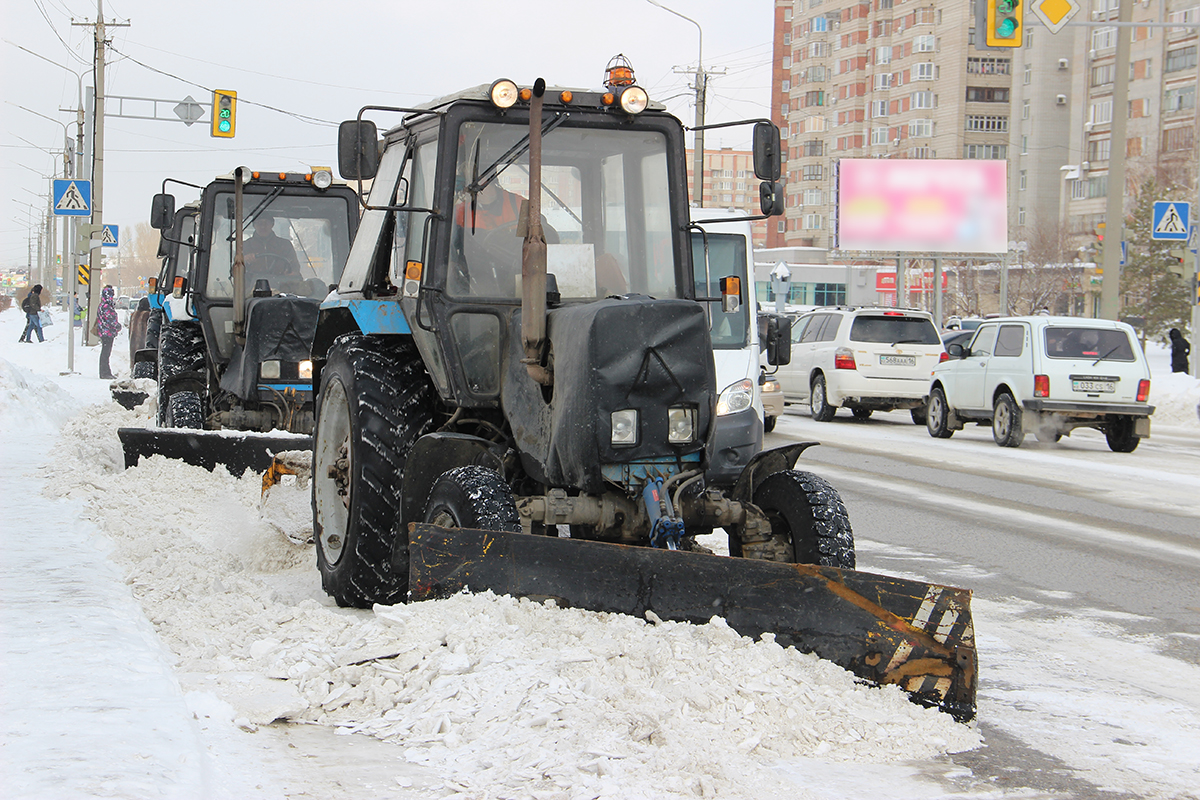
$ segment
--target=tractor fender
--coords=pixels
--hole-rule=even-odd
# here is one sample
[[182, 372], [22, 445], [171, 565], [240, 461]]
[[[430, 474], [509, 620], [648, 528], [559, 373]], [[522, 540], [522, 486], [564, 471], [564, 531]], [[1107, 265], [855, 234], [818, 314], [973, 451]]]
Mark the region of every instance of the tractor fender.
[[808, 448], [819, 444], [819, 442], [799, 442], [768, 450], [762, 451], [751, 458], [736, 481], [732, 490], [732, 497], [741, 502], [751, 502], [755, 491], [760, 483], [773, 473], [792, 469], [802, 453]]
[[488, 467], [503, 475], [502, 453], [493, 442], [479, 437], [465, 434], [433, 432], [424, 435], [417, 440], [409, 451], [404, 468], [400, 511], [402, 524], [420, 521], [430, 492], [437, 479], [445, 472], [456, 467], [474, 465]]

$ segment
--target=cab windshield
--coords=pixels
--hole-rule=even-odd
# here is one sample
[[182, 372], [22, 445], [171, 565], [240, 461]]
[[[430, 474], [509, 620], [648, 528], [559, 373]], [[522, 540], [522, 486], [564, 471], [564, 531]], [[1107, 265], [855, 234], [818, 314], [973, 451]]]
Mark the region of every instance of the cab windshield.
[[[327, 295], [329, 286], [339, 279], [349, 248], [347, 199], [340, 196], [266, 196], [247, 193], [243, 200], [243, 225], [246, 296], [251, 297], [257, 281], [265, 279], [273, 293], [286, 293], [320, 299]], [[234, 196], [232, 191], [218, 194], [215, 201], [205, 295], [211, 299], [233, 299], [231, 274], [235, 253]]]
[[[666, 136], [656, 131], [573, 128], [564, 123], [543, 135], [541, 207], [542, 226], [548, 247], [547, 272], [554, 275], [563, 301], [584, 300], [634, 292], [662, 298], [682, 296], [674, 269]], [[528, 125], [467, 121], [459, 129], [447, 292], [456, 298], [520, 299], [521, 247], [528, 224]]]
[[[739, 235], [706, 233], [708, 245], [708, 281], [706, 289], [704, 238], [700, 233], [692, 233], [693, 266], [697, 293], [709, 297], [721, 298], [721, 277], [737, 276], [742, 287], [748, 286], [746, 272], [746, 237]], [[735, 312], [724, 313], [720, 299], [707, 302], [712, 342], [714, 349], [742, 349], [748, 342], [749, 306], [743, 299]]]

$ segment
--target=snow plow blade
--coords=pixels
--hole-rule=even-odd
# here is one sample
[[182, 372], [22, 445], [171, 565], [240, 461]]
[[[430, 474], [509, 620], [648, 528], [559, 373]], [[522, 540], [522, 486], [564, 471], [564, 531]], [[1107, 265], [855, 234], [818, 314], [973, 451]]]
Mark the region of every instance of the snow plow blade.
[[896, 684], [922, 705], [936, 707], [962, 722], [975, 718], [977, 666], [968, 590], [831, 567], [781, 563], [514, 533], [445, 528], [418, 523], [409, 529], [409, 586], [412, 600], [442, 598], [466, 589], [557, 602], [560, 606], [641, 616], [652, 610], [660, 619], [704, 624], [713, 616], [722, 616], [735, 631], [752, 638], [771, 632], [778, 643], [828, 659], [872, 684]]
[[241, 475], [248, 469], [261, 473], [265, 472], [271, 467], [275, 454], [286, 451], [312, 449], [312, 438], [308, 436], [283, 436], [255, 433], [166, 428], [118, 428], [118, 435], [124, 452], [125, 468], [137, 466], [139, 458], [160, 455], [212, 470], [220, 463], [233, 475]]

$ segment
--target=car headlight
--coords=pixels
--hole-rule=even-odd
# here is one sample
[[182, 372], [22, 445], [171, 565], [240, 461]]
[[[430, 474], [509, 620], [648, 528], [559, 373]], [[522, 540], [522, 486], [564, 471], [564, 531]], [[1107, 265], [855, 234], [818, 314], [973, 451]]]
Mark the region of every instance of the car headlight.
[[620, 94], [619, 102], [622, 109], [628, 114], [635, 115], [644, 111], [647, 107], [649, 102], [648, 95], [645, 90], [638, 86], [628, 86]]
[[638, 424], [638, 413], [634, 408], [611, 412], [611, 444], [616, 445], [633, 445], [637, 444]]
[[781, 388], [777, 380], [768, 380], [763, 384], [762, 389], [763, 393], [775, 393], [781, 391]]
[[299, 378], [311, 381], [313, 373], [313, 362], [310, 360], [304, 360], [299, 362], [298, 373]]
[[502, 109], [507, 109], [512, 107], [517, 102], [519, 93], [518, 88], [512, 80], [506, 79], [501, 79], [494, 82], [491, 87], [489, 94], [491, 100], [496, 107]]
[[743, 379], [725, 388], [719, 396], [717, 404], [717, 416], [723, 416], [737, 413], [752, 407], [753, 401], [754, 382], [749, 379]]
[[695, 437], [695, 410], [690, 408], [670, 408], [668, 414], [668, 441], [672, 444], [684, 444], [693, 441]]
[[260, 366], [260, 374], [263, 379], [278, 379], [281, 374], [281, 362], [276, 360], [262, 362]]

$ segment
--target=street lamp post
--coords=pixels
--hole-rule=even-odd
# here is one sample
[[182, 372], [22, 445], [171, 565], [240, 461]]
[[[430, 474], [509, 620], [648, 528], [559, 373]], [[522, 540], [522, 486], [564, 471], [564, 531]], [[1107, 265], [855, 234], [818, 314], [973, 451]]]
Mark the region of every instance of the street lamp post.
[[703, 205], [704, 126], [707, 76], [703, 66], [703, 35], [700, 23], [664, 5], [656, 0], [646, 0], [651, 4], [694, 24], [698, 28], [699, 39], [698, 58], [695, 76], [696, 106], [695, 114], [693, 184], [693, 201], [698, 208]]

